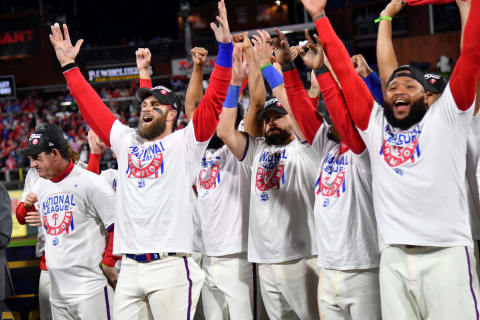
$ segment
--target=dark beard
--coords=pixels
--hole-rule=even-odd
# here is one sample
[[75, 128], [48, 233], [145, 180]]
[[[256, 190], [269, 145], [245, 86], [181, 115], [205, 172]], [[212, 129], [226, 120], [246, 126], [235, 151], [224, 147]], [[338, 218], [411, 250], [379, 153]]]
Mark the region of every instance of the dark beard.
[[290, 132], [286, 130], [281, 130], [277, 133], [275, 133], [271, 134], [271, 133], [265, 135], [265, 142], [269, 145], [285, 145], [288, 140], [291, 136]]
[[421, 121], [425, 114], [426, 114], [427, 108], [423, 97], [415, 101], [412, 105], [410, 109], [409, 114], [405, 118], [400, 120], [395, 118], [393, 111], [393, 106], [385, 101], [384, 102], [384, 115], [387, 120], [392, 127], [402, 129], [400, 130], [405, 130], [409, 128], [413, 125]]
[[143, 138], [147, 140], [152, 140], [158, 137], [163, 134], [166, 129], [166, 120], [168, 113], [169, 112], [165, 112], [161, 117], [157, 118], [151, 122], [148, 126], [144, 126], [143, 123], [143, 119], [140, 119], [140, 122], [138, 126], [138, 134]]
[[219, 138], [218, 137], [216, 133], [215, 133], [210, 140], [208, 146], [207, 144], [207, 149], [213, 149], [217, 150], [224, 146], [224, 142]]

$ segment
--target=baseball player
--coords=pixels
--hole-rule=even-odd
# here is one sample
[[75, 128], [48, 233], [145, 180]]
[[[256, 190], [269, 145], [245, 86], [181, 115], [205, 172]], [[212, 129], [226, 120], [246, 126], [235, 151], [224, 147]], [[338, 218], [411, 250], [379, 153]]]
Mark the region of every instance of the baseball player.
[[280, 41], [274, 41], [274, 51], [278, 61], [282, 66], [288, 100], [286, 107], [295, 117], [306, 139], [318, 153], [317, 160], [321, 163], [315, 187], [315, 217], [318, 253], [317, 265], [319, 266], [318, 305], [321, 319], [381, 319], [380, 300], [378, 277], [379, 256], [376, 224], [371, 196], [371, 176], [369, 155], [363, 142], [344, 107], [344, 99], [336, 82], [323, 62], [323, 51], [319, 41], [315, 45], [307, 32], [307, 37], [312, 59], [310, 65], [315, 71], [325, 104], [334, 124], [330, 126], [324, 123], [306, 92], [292, 58], [286, 37], [277, 29]]
[[[480, 42], [477, 37], [480, 27], [479, 19], [469, 19], [465, 27], [464, 43], [460, 57], [445, 91], [432, 107], [427, 110], [424, 74], [411, 67], [401, 67], [394, 71], [385, 85], [384, 108], [375, 103], [363, 81], [356, 74], [347, 51], [332, 29], [324, 10], [327, 1], [302, 0], [305, 8], [315, 20], [317, 31], [344, 93], [347, 108], [371, 156], [373, 197], [379, 236], [379, 247], [381, 251], [380, 274], [380, 291], [382, 302], [382, 315], [384, 319], [450, 319], [455, 318], [470, 319], [478, 317], [477, 299], [478, 293], [478, 279], [476, 273], [468, 211], [465, 182], [467, 135], [472, 119], [475, 90], [480, 72], [480, 65], [476, 64]], [[471, 13], [480, 10], [480, 1], [472, 1]]]
[[[25, 206], [31, 208], [33, 203], [38, 202], [38, 209], [41, 215], [43, 233], [45, 237], [46, 264], [49, 270], [51, 285], [50, 299], [53, 319], [109, 319], [113, 296], [113, 292], [108, 289], [107, 282], [102, 270], [114, 285], [116, 279], [115, 262], [111, 252], [113, 244], [113, 217], [114, 193], [101, 178], [73, 164], [69, 156], [68, 145], [60, 129], [52, 124], [48, 123], [37, 128], [30, 137], [26, 148], [20, 151], [23, 155], [31, 157], [32, 167], [37, 170], [39, 178], [34, 185], [35, 192], [27, 195]], [[108, 243], [105, 249], [105, 240], [108, 231]]]
[[224, 1], [219, 1], [218, 6], [220, 14], [217, 18], [219, 25], [211, 24], [219, 45], [219, 52], [208, 90], [196, 110], [192, 120], [185, 129], [174, 131], [180, 104], [176, 95], [165, 87], [158, 87], [151, 89], [142, 88], [136, 93], [142, 107], [138, 131], [122, 125], [105, 106], [100, 98], [82, 76], [74, 61], [82, 42], [72, 46], [66, 25], [63, 36], [58, 25], [53, 27], [50, 37], [71, 92], [87, 122], [105, 143], [111, 146], [117, 157], [119, 168], [117, 191], [115, 253], [125, 255], [122, 264], [122, 270], [115, 293], [114, 316], [118, 319], [131, 319], [150, 307], [154, 318], [178, 319], [193, 318], [204, 277], [203, 271], [191, 260], [193, 230], [192, 226], [191, 203], [178, 199], [185, 196], [193, 180], [193, 171], [199, 162], [215, 129], [222, 102], [225, 98], [231, 76], [232, 54], [233, 47], [229, 30]]
[[[248, 261], [258, 263], [259, 277], [262, 297], [269, 319], [285, 319], [289, 318], [318, 319], [318, 309], [316, 303], [316, 284], [318, 280], [315, 270], [315, 260], [312, 256], [316, 254], [313, 215], [313, 193], [315, 174], [315, 165], [313, 161], [313, 151], [310, 146], [295, 139], [290, 121], [284, 108], [276, 97], [265, 101], [265, 106], [258, 116], [265, 126], [264, 137], [257, 139], [235, 129], [236, 104], [225, 104], [217, 131], [218, 136], [223, 140], [233, 154], [246, 165], [251, 166], [253, 172], [250, 193], [250, 204], [248, 250]], [[226, 100], [237, 101], [239, 89], [231, 84], [230, 91], [238, 94]], [[258, 36], [256, 40], [259, 45], [266, 45], [266, 41]], [[271, 52], [269, 56], [262, 59], [260, 65], [265, 61], [270, 62]], [[272, 89], [277, 86], [271, 84]], [[269, 83], [275, 82], [270, 79]]]

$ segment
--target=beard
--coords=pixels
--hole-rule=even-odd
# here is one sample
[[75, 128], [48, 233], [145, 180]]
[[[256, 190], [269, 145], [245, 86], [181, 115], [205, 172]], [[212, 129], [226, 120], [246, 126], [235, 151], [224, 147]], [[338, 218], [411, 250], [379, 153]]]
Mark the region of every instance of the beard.
[[404, 130], [408, 129], [413, 125], [421, 121], [426, 113], [427, 109], [427, 105], [426, 105], [423, 97], [413, 102], [410, 108], [409, 114], [405, 118], [401, 119], [395, 118], [393, 111], [393, 106], [385, 101], [384, 104], [384, 115], [387, 120], [392, 127], [398, 128]]
[[143, 117], [141, 118], [138, 127], [138, 134], [143, 138], [147, 140], [152, 140], [158, 137], [163, 134], [166, 129], [166, 121], [169, 111], [164, 113], [159, 117], [151, 121], [149, 124], [145, 124], [143, 120]]
[[276, 130], [273, 130], [276, 132], [271, 132], [272, 130], [265, 134], [265, 142], [269, 145], [285, 145], [290, 138], [291, 136], [291, 132], [286, 130], [280, 129]]
[[217, 150], [224, 146], [224, 142], [218, 137], [216, 133], [215, 133], [210, 140], [207, 146], [207, 149], [213, 149]]

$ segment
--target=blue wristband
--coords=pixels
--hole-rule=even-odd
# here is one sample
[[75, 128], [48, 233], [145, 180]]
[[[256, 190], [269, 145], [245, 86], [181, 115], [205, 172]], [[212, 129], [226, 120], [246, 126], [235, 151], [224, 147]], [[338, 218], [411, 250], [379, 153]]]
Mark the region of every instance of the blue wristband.
[[262, 74], [269, 84], [272, 90], [278, 86], [284, 83], [283, 77], [278, 70], [277, 71], [273, 65], [269, 65], [262, 70]]
[[230, 84], [228, 90], [227, 94], [226, 99], [223, 104], [223, 107], [230, 108], [236, 108], [238, 105], [238, 99], [240, 95], [241, 86], [235, 86]]
[[231, 68], [232, 66], [233, 44], [232, 42], [226, 44], [219, 42], [219, 49], [216, 62], [217, 65], [227, 68]]

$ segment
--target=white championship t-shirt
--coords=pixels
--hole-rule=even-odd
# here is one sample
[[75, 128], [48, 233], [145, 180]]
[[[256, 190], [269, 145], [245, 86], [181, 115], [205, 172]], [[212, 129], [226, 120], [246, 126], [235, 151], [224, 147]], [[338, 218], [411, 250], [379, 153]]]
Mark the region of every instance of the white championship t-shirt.
[[46, 262], [51, 277], [51, 299], [55, 301], [69, 303], [88, 299], [106, 286], [107, 281], [101, 270], [100, 265], [106, 246], [106, 229], [113, 224], [115, 195], [112, 189], [100, 176], [79, 167], [75, 166], [68, 176], [56, 183], [46, 179], [39, 179], [37, 193], [45, 238]]
[[203, 253], [209, 256], [219, 256], [243, 252], [247, 252], [248, 234], [248, 219], [250, 190], [251, 168], [238, 160], [230, 151], [226, 145], [217, 150], [211, 149], [206, 150], [205, 155], [201, 162], [199, 173], [196, 179], [196, 186], [198, 194], [198, 213], [200, 221], [203, 243]]
[[[25, 178], [24, 188], [19, 202], [24, 202], [28, 194], [32, 192], [38, 194], [37, 190], [37, 186], [38, 182], [42, 179], [39, 175], [37, 170], [34, 168], [29, 168], [29, 169]], [[42, 231], [42, 227], [38, 227], [37, 242], [35, 252], [37, 257], [41, 257], [44, 253], [45, 249], [45, 237]], [[38, 203], [35, 204], [38, 211]]]
[[370, 153], [372, 169], [373, 198], [379, 236], [379, 250], [391, 244], [449, 247], [454, 246], [472, 246], [465, 177], [467, 138], [472, 118], [473, 107], [465, 112], [458, 110], [448, 84], [443, 95], [430, 107], [421, 121], [407, 130], [392, 128], [384, 117], [383, 110], [378, 104], [374, 103], [367, 130], [359, 131]]
[[177, 130], [160, 140], [152, 141], [146, 141], [138, 135], [136, 130], [115, 121], [112, 127], [110, 137], [112, 149], [117, 156], [118, 166], [117, 197], [115, 222], [114, 254], [136, 254], [169, 252], [192, 253], [193, 226], [192, 219], [192, 204], [189, 200], [189, 190], [192, 186], [197, 168], [209, 141], [197, 142], [192, 121], [183, 129]]
[[472, 232], [472, 236], [473, 240], [480, 240], [480, 205], [479, 188], [477, 176], [477, 171], [480, 155], [480, 115], [478, 114], [473, 117], [470, 129], [468, 133], [467, 144], [467, 156], [466, 173], [467, 189], [470, 217], [470, 221]]
[[109, 184], [115, 192], [117, 187], [118, 174], [118, 170], [114, 169], [108, 169], [101, 172], [100, 175], [102, 177], [106, 180], [107, 184]]
[[248, 135], [244, 163], [253, 168], [251, 181], [248, 248], [248, 258], [249, 262], [266, 263], [276, 263], [316, 255], [315, 235], [313, 209], [315, 199], [313, 190], [318, 163], [314, 162], [315, 152], [308, 143], [302, 143], [295, 139], [287, 145], [278, 146], [272, 145], [267, 145], [264, 138], [254, 138]]
[[342, 270], [363, 269], [378, 267], [379, 263], [378, 237], [375, 216], [373, 208], [370, 163], [369, 155], [367, 150], [358, 155], [350, 150], [341, 153], [341, 145], [327, 137], [328, 127], [324, 123], [316, 133], [312, 146], [318, 153], [321, 164], [315, 185], [315, 204], [314, 208], [318, 255], [317, 263], [321, 268]]

